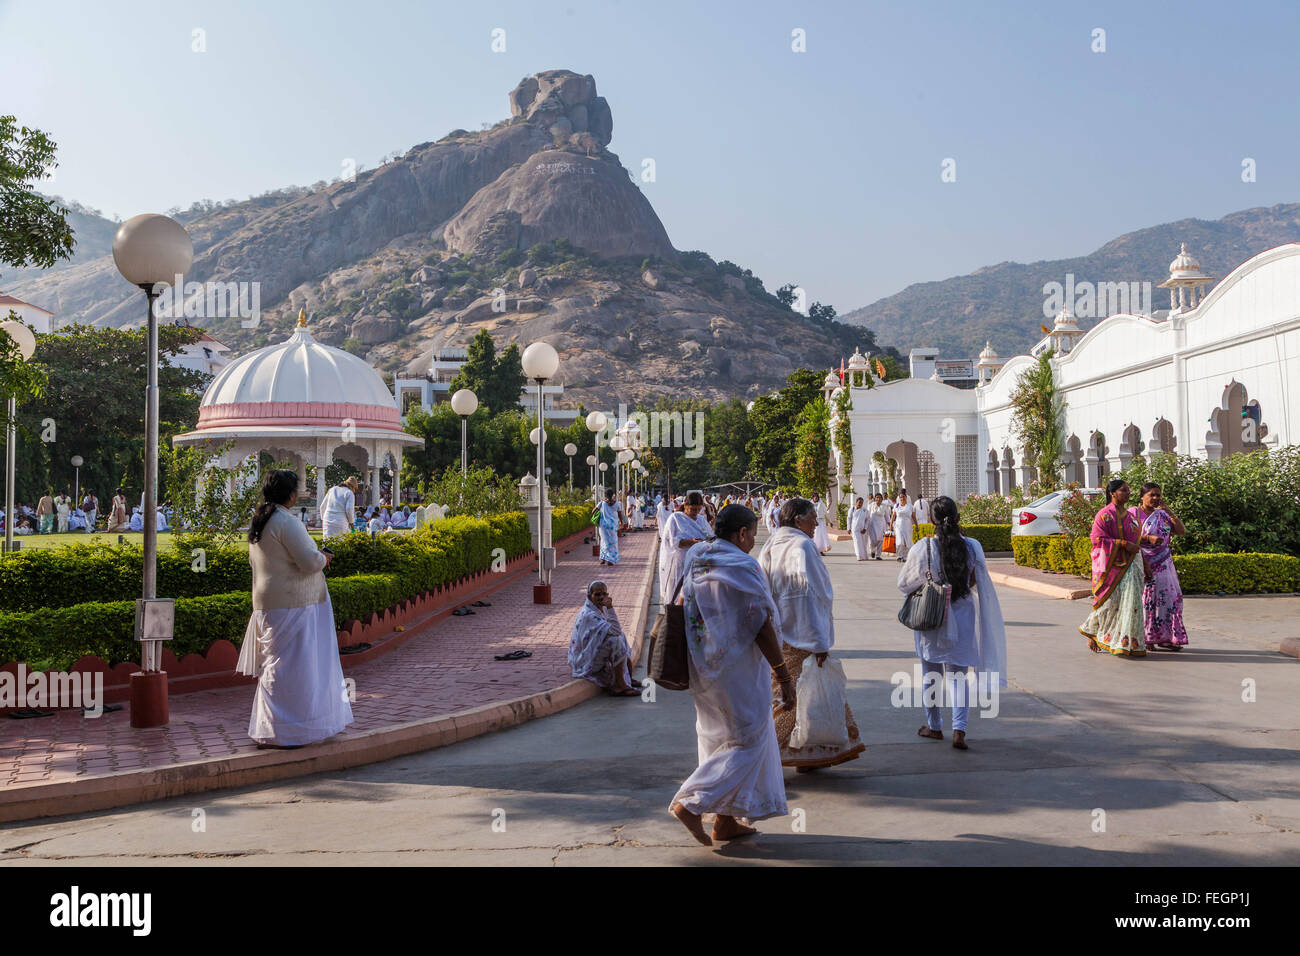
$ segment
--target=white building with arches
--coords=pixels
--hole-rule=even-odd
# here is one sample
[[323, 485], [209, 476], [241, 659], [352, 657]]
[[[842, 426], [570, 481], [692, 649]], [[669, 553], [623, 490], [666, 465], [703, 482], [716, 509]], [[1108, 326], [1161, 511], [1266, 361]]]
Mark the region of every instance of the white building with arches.
[[[1031, 351], [1036, 355], [1049, 345], [1063, 347], [1050, 361], [1063, 403], [1064, 480], [1095, 487], [1137, 457], [1166, 451], [1214, 460], [1239, 452], [1300, 443], [1300, 243], [1290, 243], [1255, 255], [1202, 294], [1211, 281], [1185, 247], [1170, 265], [1171, 308], [1146, 315], [1109, 315], [1081, 336], [1068, 311], [1057, 318], [1057, 327]], [[872, 460], [877, 451], [897, 462], [910, 494], [931, 497], [930, 491], [963, 500], [971, 491], [1004, 493], [1035, 480], [1037, 472], [1014, 435], [1011, 396], [1021, 375], [1038, 360], [1021, 354], [1004, 363], [988, 348], [981, 354], [979, 387], [965, 392], [931, 381], [904, 380], [852, 391], [853, 485], [857, 494], [878, 490], [889, 478]]]

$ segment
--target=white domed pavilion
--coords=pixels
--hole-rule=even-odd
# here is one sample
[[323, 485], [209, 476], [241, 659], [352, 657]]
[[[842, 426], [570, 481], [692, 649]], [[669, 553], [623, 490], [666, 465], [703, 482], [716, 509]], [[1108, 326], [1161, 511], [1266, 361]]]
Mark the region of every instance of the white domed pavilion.
[[307, 498], [306, 465], [316, 467], [316, 501], [320, 500], [326, 490], [325, 470], [337, 458], [354, 466], [365, 476], [371, 504], [378, 504], [380, 468], [389, 468], [393, 476], [393, 498], [397, 501], [403, 447], [424, 444], [422, 439], [403, 431], [397, 402], [378, 373], [360, 357], [315, 341], [306, 326], [305, 313], [300, 312], [296, 329], [286, 342], [261, 348], [233, 361], [213, 379], [202, 398], [196, 430], [174, 437], [173, 444], [208, 444], [215, 449], [233, 440], [233, 447], [219, 455], [214, 464], [228, 468], [264, 450], [278, 460], [292, 461], [299, 475], [300, 495]]

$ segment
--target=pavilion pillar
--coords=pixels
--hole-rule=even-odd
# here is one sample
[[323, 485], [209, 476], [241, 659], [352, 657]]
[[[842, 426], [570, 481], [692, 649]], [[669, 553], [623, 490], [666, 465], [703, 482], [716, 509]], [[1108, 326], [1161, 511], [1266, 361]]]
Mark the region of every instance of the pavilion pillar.
[[370, 498], [369, 505], [378, 507], [380, 500], [380, 470], [378, 465], [372, 465], [370, 469]]
[[307, 489], [306, 462], [306, 457], [299, 457], [297, 472], [299, 493], [304, 497]]
[[401, 453], [399, 449], [391, 454], [394, 462], [392, 473], [392, 506], [395, 510], [400, 505], [400, 490]]

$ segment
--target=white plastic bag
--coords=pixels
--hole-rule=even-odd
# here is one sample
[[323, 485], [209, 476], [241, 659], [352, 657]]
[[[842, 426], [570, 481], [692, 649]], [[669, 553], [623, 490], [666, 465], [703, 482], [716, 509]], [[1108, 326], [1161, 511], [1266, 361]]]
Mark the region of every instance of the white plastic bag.
[[822, 666], [818, 666], [815, 656], [811, 655], [804, 660], [802, 671], [796, 686], [796, 723], [789, 741], [789, 748], [800, 749], [811, 746], [844, 746], [849, 742], [845, 716], [846, 696], [846, 677], [841, 664], [836, 659], [828, 658]]

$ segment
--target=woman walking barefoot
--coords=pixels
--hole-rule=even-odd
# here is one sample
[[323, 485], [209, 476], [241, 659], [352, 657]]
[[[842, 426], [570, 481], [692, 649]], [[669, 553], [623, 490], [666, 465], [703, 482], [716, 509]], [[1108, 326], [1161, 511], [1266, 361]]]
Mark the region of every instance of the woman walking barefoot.
[[1092, 651], [1120, 656], [1143, 657], [1146, 653], [1143, 611], [1144, 564], [1139, 543], [1143, 517], [1128, 507], [1131, 489], [1122, 479], [1114, 479], [1105, 487], [1110, 502], [1096, 514], [1090, 536], [1092, 541], [1093, 610], [1079, 628]]
[[1143, 602], [1145, 641], [1148, 647], [1178, 652], [1189, 643], [1183, 620], [1183, 595], [1171, 552], [1172, 536], [1185, 534], [1185, 528], [1182, 522], [1164, 506], [1161, 485], [1148, 481], [1142, 487], [1140, 494], [1141, 505], [1140, 512], [1144, 519], [1141, 530], [1141, 548], [1146, 567]]
[[[774, 671], [780, 684], [781, 710], [794, 709], [795, 685], [783, 662], [774, 623], [777, 613], [766, 579], [757, 561], [751, 556], [758, 518], [746, 507], [731, 504], [718, 515], [714, 537], [691, 548], [684, 560], [685, 568], [681, 599], [684, 606], [690, 688], [697, 712], [698, 767], [682, 785], [669, 806], [672, 813], [700, 844], [712, 845], [712, 839], [731, 840], [758, 832], [741, 820], [754, 821], [787, 813], [785, 786], [772, 713], [771, 675]], [[711, 837], [705, 832], [702, 818], [707, 812], [716, 814]]]

